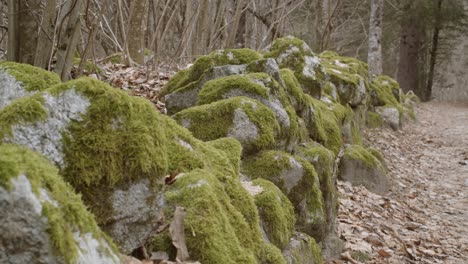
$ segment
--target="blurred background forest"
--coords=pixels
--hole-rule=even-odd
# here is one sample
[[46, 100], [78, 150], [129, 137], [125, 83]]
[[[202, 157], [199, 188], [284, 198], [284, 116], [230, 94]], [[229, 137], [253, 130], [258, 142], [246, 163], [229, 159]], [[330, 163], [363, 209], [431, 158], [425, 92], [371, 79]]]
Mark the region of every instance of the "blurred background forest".
[[27, 63], [57, 72], [64, 80], [84, 74], [94, 74], [99, 77], [100, 65], [110, 63], [143, 67], [149, 72], [171, 69], [189, 64], [199, 56], [216, 49], [239, 48], [263, 49], [275, 38], [292, 35], [305, 40], [316, 53], [329, 50], [368, 62], [370, 33], [373, 10], [377, 10], [376, 25], [382, 35], [376, 40], [381, 48], [382, 72], [397, 79], [404, 90], [412, 90], [424, 100], [436, 99], [447, 100], [468, 99], [468, 0], [145, 0], [1, 0], [0, 5], [0, 60], [9, 60]]

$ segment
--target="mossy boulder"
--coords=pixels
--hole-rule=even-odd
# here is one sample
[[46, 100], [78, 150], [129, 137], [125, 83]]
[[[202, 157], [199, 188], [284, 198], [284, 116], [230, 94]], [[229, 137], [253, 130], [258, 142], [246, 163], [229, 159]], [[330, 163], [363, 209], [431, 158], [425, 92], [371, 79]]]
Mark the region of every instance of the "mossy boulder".
[[113, 244], [99, 228], [96, 223], [94, 217], [86, 208], [80, 198], [69, 184], [65, 183], [55, 167], [45, 158], [29, 149], [8, 144], [0, 144], [0, 208], [2, 212], [0, 219], [0, 263], [121, 263], [118, 252]]
[[346, 116], [346, 108], [339, 104], [333, 104], [329, 105], [306, 94], [305, 98], [307, 105], [300, 114], [300, 116], [305, 122], [305, 124], [309, 132], [309, 137], [325, 146], [327, 148], [333, 151], [334, 154], [338, 154], [343, 142], [340, 125]]
[[386, 168], [382, 160], [378, 158], [382, 155], [375, 156], [375, 150], [370, 150], [358, 145], [348, 145], [345, 149], [343, 158], [340, 160], [339, 169], [339, 180], [347, 181], [356, 186], [362, 185], [370, 191], [381, 195], [385, 194], [390, 190], [391, 184], [390, 180], [387, 176]]
[[14, 100], [36, 92], [42, 91], [53, 85], [61, 82], [59, 76], [54, 73], [26, 64], [22, 64], [13, 62], [4, 61], [0, 63], [0, 87], [3, 87], [0, 90], [0, 110]]
[[192, 258], [204, 263], [285, 263], [279, 250], [273, 246], [264, 242], [259, 231], [258, 217], [255, 225], [250, 225], [241, 212], [231, 202], [224, 185], [217, 177], [206, 170], [195, 170], [180, 177], [169, 189], [165, 195], [169, 204], [184, 206], [186, 213], [184, 223], [188, 250]]
[[399, 109], [395, 107], [391, 107], [385, 106], [383, 107], [376, 107], [375, 109], [376, 113], [380, 115], [382, 119], [384, 125], [385, 125], [396, 131], [400, 129], [402, 125], [402, 121], [401, 118], [403, 115], [403, 113], [399, 111]]
[[294, 207], [297, 221], [296, 224], [296, 229], [314, 236], [320, 237], [323, 236], [323, 230], [325, 226], [325, 217], [322, 193], [321, 193], [319, 180], [316, 172], [311, 164], [302, 158], [279, 151], [271, 150], [261, 152], [254, 156], [249, 157], [243, 160], [241, 167], [241, 172], [251, 179], [262, 178], [273, 182], [289, 199]]
[[227, 99], [204, 105], [193, 107], [180, 112], [172, 116], [180, 124], [191, 131], [195, 137], [204, 141], [209, 141], [224, 137], [231, 137], [240, 141], [245, 153], [254, 152], [263, 149], [273, 147], [275, 143], [275, 139], [279, 136], [280, 128], [274, 113], [267, 107], [257, 100], [241, 96]]
[[321, 251], [320, 247], [313, 238], [303, 233], [295, 233], [288, 246], [283, 252], [287, 264], [322, 264], [323, 262], [321, 255]]
[[[326, 79], [334, 85], [325, 88], [329, 94], [337, 97], [343, 105], [349, 104], [352, 106], [356, 106], [365, 104], [368, 97], [366, 89], [367, 87], [367, 64], [354, 58], [340, 56], [336, 53], [328, 51], [320, 54], [321, 63], [325, 70], [327, 78]], [[332, 88], [336, 88], [337, 94], [333, 95], [334, 89]]]
[[324, 203], [324, 209], [326, 217], [326, 227], [323, 236], [315, 238], [320, 242], [324, 236], [326, 236], [334, 232], [334, 231], [338, 208], [338, 195], [336, 187], [335, 159], [335, 154], [320, 144], [315, 142], [309, 142], [298, 145], [294, 151], [295, 155], [299, 156], [311, 163], [314, 167], [319, 179], [320, 187]]
[[[54, 86], [42, 92], [15, 101], [0, 112], [0, 141], [7, 142], [25, 146], [42, 154], [59, 167], [65, 180], [81, 193], [85, 202], [96, 216], [99, 223], [115, 240], [126, 254], [138, 245], [147, 232], [146, 227], [159, 213], [161, 199], [149, 199], [159, 197], [157, 183], [168, 171], [167, 145], [163, 125], [165, 118], [155, 111], [151, 103], [143, 99], [129, 96], [99, 81], [87, 78], [83, 78]], [[129, 209], [132, 205], [137, 207]]]
[[252, 73], [245, 75], [237, 76], [230, 76], [217, 79], [207, 82], [203, 87], [198, 95], [198, 103], [201, 105], [219, 101], [220, 100], [240, 96], [245, 96], [257, 100], [269, 108], [274, 114], [280, 126], [280, 133], [278, 143], [282, 144], [285, 149], [303, 139], [304, 135], [300, 130], [298, 117], [283, 87], [269, 75], [263, 72], [261, 73]]
[[271, 182], [267, 180], [259, 178], [251, 182], [243, 182], [244, 187], [248, 190], [253, 190], [251, 193], [255, 200], [255, 204], [259, 212], [260, 220], [260, 227], [265, 240], [270, 242], [280, 249], [284, 249], [288, 244], [291, 237], [295, 229], [295, 220], [294, 209], [288, 198]]
[[292, 70], [302, 87], [303, 91], [314, 97], [320, 98], [321, 94], [322, 94], [321, 83], [325, 78], [323, 69], [320, 60], [317, 55], [315, 55], [305, 42], [292, 36], [276, 39], [270, 46], [266, 48], [264, 56], [266, 58], [271, 58], [275, 59], [280, 68], [288, 68]]
[[242, 74], [246, 73], [247, 64], [261, 59], [261, 55], [255, 51], [248, 49], [228, 49], [215, 51], [205, 56], [198, 58], [190, 68], [179, 72], [170, 80], [160, 92], [160, 96], [164, 96], [169, 114], [174, 114], [184, 109], [197, 105], [198, 93], [205, 83], [211, 80], [226, 76]]

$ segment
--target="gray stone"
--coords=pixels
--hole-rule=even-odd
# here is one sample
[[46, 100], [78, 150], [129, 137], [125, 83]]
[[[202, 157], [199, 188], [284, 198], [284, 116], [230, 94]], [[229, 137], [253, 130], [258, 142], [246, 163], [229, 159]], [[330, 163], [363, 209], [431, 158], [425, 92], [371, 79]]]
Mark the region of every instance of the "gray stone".
[[120, 247], [121, 251], [126, 254], [130, 254], [135, 249], [141, 246], [150, 235], [153, 229], [157, 228], [157, 223], [160, 216], [161, 210], [165, 208], [166, 204], [163, 193], [155, 193], [154, 188], [148, 178], [131, 183], [127, 188], [116, 188], [110, 196], [109, 199], [112, 206], [113, 212], [102, 228], [107, 232]]
[[339, 164], [339, 179], [341, 180], [350, 182], [352, 185], [357, 186], [362, 185], [370, 191], [382, 195], [386, 194], [390, 189], [391, 184], [389, 179], [386, 174], [385, 166], [374, 156], [367, 150], [360, 146], [352, 145], [348, 145], [345, 150], [345, 153]]
[[[8, 190], [0, 186], [0, 211], [3, 212], [0, 217], [0, 263], [11, 264], [38, 263], [65, 263], [64, 258], [56, 253], [52, 246], [47, 230], [48, 228], [48, 219], [42, 215], [43, 203], [50, 202], [57, 204], [49, 196], [46, 190], [40, 189], [40, 196], [34, 193], [29, 179], [24, 175], [20, 175], [16, 178], [11, 179], [11, 188]], [[112, 254], [112, 251], [106, 241], [98, 241], [90, 234], [82, 234], [75, 232], [74, 237], [78, 246], [77, 264], [100, 263], [105, 264], [120, 263], [118, 257]]]
[[21, 82], [17, 81], [15, 77], [11, 75], [3, 69], [0, 69], [0, 110], [2, 109], [16, 99], [24, 97], [32, 93], [25, 90]]
[[247, 65], [243, 64], [244, 65], [230, 65], [216, 66], [208, 70], [201, 76], [199, 80], [169, 94], [164, 97], [165, 101], [165, 104], [169, 114], [171, 115], [188, 108], [197, 105], [198, 101], [198, 94], [203, 86], [210, 80], [216, 79], [227, 76], [234, 75], [244, 74], [246, 71]]
[[376, 112], [380, 114], [382, 116], [384, 124], [388, 126], [394, 130], [399, 130], [401, 127], [400, 113], [397, 108], [391, 107], [376, 107]]
[[12, 143], [25, 146], [44, 155], [56, 165], [60, 167], [64, 166], [62, 139], [62, 135], [67, 131], [67, 127], [71, 121], [78, 121], [82, 120], [81, 115], [85, 113], [90, 103], [87, 98], [76, 92], [75, 87], [63, 92], [56, 96], [53, 96], [46, 92], [42, 94], [45, 102], [44, 107], [48, 111], [48, 116], [45, 120], [22, 124], [17, 124], [12, 127], [12, 136], [3, 140], [8, 143]]

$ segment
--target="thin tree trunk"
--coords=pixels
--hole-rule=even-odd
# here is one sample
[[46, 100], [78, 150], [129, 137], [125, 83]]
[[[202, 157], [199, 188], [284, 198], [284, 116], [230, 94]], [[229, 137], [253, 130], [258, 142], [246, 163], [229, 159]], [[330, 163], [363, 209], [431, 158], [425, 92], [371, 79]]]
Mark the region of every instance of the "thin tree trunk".
[[127, 42], [129, 55], [131, 60], [136, 63], [141, 64], [145, 63], [144, 62], [145, 38], [146, 34], [146, 25], [148, 12], [148, 8], [149, 4], [148, 0], [141, 0], [135, 1], [131, 1], [130, 16], [128, 24]]
[[428, 79], [425, 96], [424, 100], [427, 101], [431, 99], [432, 95], [432, 91], [434, 75], [434, 71], [436, 63], [436, 59], [438, 50], [439, 35], [441, 28], [441, 12], [442, 4], [443, 0], [438, 0], [437, 7], [436, 16], [433, 34], [432, 39], [432, 45], [430, 53], [430, 63], [429, 67], [430, 67], [428, 75]]
[[55, 29], [56, 15], [56, 0], [48, 0], [44, 11], [43, 18], [41, 25], [41, 29], [39, 33], [34, 60], [34, 65], [43, 68], [47, 68], [51, 52], [52, 52], [54, 41], [53, 41]]
[[382, 0], [371, 0], [371, 8], [369, 30], [368, 64], [369, 74], [369, 78], [373, 78], [373, 76], [380, 75], [382, 74], [382, 49], [381, 45], [382, 33], [382, 24], [384, 1]]
[[18, 42], [19, 47], [17, 61], [24, 63], [33, 64], [36, 50], [38, 35], [39, 23], [39, 15], [41, 0], [16, 0], [19, 2], [18, 25], [19, 23]]
[[[61, 20], [62, 26], [65, 25], [64, 29], [62, 31], [60, 36], [57, 54], [57, 62], [55, 72], [60, 76], [63, 81], [69, 80], [71, 76], [70, 72], [73, 65], [73, 59], [74, 53], [78, 43], [80, 32], [80, 12], [82, 4], [82, 0], [68, 0], [64, 9], [63, 10], [64, 12]], [[63, 21], [67, 20], [66, 23]]]

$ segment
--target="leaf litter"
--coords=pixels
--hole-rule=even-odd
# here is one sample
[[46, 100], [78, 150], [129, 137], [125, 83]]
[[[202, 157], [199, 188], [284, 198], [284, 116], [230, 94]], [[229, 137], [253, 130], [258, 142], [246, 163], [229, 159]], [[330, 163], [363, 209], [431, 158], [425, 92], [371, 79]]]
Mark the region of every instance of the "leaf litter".
[[468, 166], [463, 165], [467, 159], [468, 139], [468, 104], [425, 103], [418, 108], [418, 122], [407, 124], [398, 132], [381, 129], [365, 130], [366, 143], [380, 150], [385, 158], [389, 175], [393, 181], [393, 187], [388, 195], [382, 196], [369, 192], [363, 186], [353, 187], [349, 183], [339, 181], [340, 203], [338, 219], [338, 235], [345, 241], [345, 250], [340, 259], [330, 260], [326, 263], [468, 263], [468, 198], [466, 190], [468, 186]]

